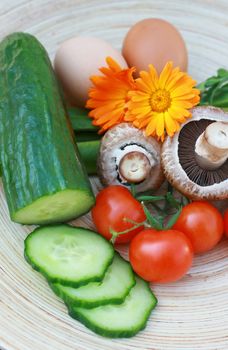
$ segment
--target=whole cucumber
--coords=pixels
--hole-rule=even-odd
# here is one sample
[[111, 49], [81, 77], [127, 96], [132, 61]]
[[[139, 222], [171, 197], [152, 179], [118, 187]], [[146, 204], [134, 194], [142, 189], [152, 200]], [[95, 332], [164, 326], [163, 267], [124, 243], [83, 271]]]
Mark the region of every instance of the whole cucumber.
[[82, 142], [86, 141], [84, 142], [90, 141], [101, 140], [101, 135], [98, 134], [93, 132], [74, 132], [76, 140], [76, 142]]
[[101, 142], [99, 140], [95, 140], [93, 141], [77, 142], [77, 145], [84, 164], [88, 173], [88, 174], [92, 175], [97, 173], [97, 160], [99, 152]]
[[12, 220], [24, 224], [42, 224], [66, 221], [86, 213], [94, 203], [94, 197], [87, 174], [81, 162], [80, 157], [63, 103], [56, 78], [47, 53], [44, 48], [34, 36], [24, 33], [13, 33], [4, 39], [0, 44], [0, 157], [3, 176], [3, 183], [10, 214]]
[[79, 133], [82, 132], [90, 132], [97, 133], [99, 130], [100, 129], [92, 124], [92, 120], [88, 115], [88, 110], [84, 108], [74, 107], [72, 107], [67, 109], [71, 122], [73, 128], [75, 132]]

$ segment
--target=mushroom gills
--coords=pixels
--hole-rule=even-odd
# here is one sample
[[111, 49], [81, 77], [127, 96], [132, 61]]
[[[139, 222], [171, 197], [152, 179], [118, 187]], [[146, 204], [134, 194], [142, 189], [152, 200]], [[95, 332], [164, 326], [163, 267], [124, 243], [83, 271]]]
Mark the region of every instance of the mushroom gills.
[[210, 186], [216, 183], [220, 183], [228, 179], [228, 160], [224, 161], [224, 162], [220, 167], [213, 169], [206, 169], [201, 166], [198, 158], [195, 152], [195, 146], [198, 139], [202, 134], [208, 126], [214, 122], [213, 120], [201, 119], [202, 120], [192, 121], [186, 124], [180, 131], [178, 140], [179, 144], [178, 151], [179, 161], [183, 169], [191, 181], [201, 186]]

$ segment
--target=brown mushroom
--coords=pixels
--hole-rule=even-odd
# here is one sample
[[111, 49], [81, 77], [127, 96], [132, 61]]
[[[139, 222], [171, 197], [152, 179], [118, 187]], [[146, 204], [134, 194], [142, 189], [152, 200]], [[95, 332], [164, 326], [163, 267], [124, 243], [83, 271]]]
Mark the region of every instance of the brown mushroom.
[[156, 189], [160, 186], [164, 179], [162, 171], [160, 156], [161, 150], [161, 144], [152, 137], [146, 137], [143, 131], [136, 128], [128, 123], [121, 123], [106, 132], [102, 139], [98, 161], [98, 174], [100, 177], [101, 181], [104, 185], [119, 184], [128, 186], [133, 182], [136, 186], [136, 190], [139, 192], [151, 189]]
[[183, 194], [192, 199], [220, 200], [228, 198], [228, 114], [220, 109], [209, 106], [207, 107], [195, 107], [192, 111], [192, 118], [183, 124], [179, 132], [175, 134], [173, 138], [167, 137], [163, 145], [161, 158], [165, 176], [172, 185]]

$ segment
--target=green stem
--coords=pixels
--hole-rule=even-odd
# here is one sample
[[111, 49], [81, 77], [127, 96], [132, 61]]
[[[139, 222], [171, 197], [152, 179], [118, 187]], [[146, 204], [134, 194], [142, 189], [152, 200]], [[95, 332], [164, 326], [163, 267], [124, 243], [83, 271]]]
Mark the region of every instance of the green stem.
[[[118, 232], [114, 230], [111, 228], [109, 229], [110, 233], [112, 235], [112, 239], [111, 237], [110, 241], [113, 245], [114, 244], [116, 239], [119, 235], [128, 233], [136, 229], [141, 226], [144, 226], [144, 222], [141, 222], [136, 224], [130, 228], [123, 231]], [[126, 217], [124, 221], [128, 221], [126, 219]], [[130, 218], [129, 221], [130, 223]]]
[[171, 229], [178, 219], [180, 215], [182, 210], [182, 206], [179, 206], [179, 207], [176, 213], [173, 215], [165, 226], [164, 228], [167, 229], [165, 230]]
[[130, 191], [131, 191], [133, 197], [136, 198], [136, 191], [135, 184], [131, 183], [130, 187]]
[[135, 225], [142, 224], [140, 225], [144, 224], [144, 222], [140, 223], [137, 222], [131, 219], [124, 217], [123, 220], [125, 222], [131, 223], [131, 224]]
[[168, 185], [167, 192], [168, 192], [172, 194], [173, 194], [173, 187], [168, 181]]
[[163, 228], [163, 223], [162, 223], [157, 219], [151, 215], [150, 211], [148, 209], [144, 204], [145, 203], [141, 202], [142, 206], [143, 206], [144, 212], [146, 216], [147, 220], [151, 227], [156, 229], [158, 230], [162, 230]]
[[182, 196], [182, 198], [181, 202], [182, 206], [184, 206], [190, 203], [191, 201], [191, 200], [184, 196]]
[[178, 200], [177, 201], [171, 192], [167, 192], [166, 197], [167, 204], [168, 204], [177, 209], [178, 209], [181, 204]]
[[164, 200], [167, 198], [164, 196], [138, 196], [140, 197], [136, 197], [137, 200], [141, 202], [141, 201], [145, 202], [146, 201], [150, 202]]

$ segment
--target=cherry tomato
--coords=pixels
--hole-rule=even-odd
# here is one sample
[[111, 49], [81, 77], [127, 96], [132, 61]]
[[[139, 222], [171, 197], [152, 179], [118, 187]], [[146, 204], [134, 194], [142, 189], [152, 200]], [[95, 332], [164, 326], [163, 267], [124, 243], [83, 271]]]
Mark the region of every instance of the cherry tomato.
[[173, 229], [179, 230], [186, 234], [189, 238], [192, 243], [193, 247], [195, 253], [199, 253], [206, 252], [213, 248], [220, 240], [223, 234], [224, 229], [223, 224], [223, 219], [221, 213], [211, 204], [207, 202], [201, 201], [196, 201], [187, 205], [183, 208], [181, 213], [178, 219], [174, 225]]
[[227, 237], [228, 237], [228, 210], [227, 208], [224, 214], [224, 231]]
[[144, 279], [151, 282], [156, 282], [160, 283], [173, 282], [183, 277], [191, 266], [193, 258], [193, 251], [191, 243], [187, 236], [181, 232], [172, 230], [157, 231], [153, 229], [147, 229], [142, 231], [135, 237], [133, 239], [130, 244], [129, 255], [131, 264], [135, 272]]
[[[99, 233], [109, 240], [111, 239], [110, 229], [111, 229], [117, 232], [121, 232], [131, 228], [135, 225], [124, 220], [129, 219], [135, 222], [140, 223], [146, 220], [146, 217], [143, 209], [141, 203], [136, 200], [128, 189], [122, 186], [114, 185], [113, 186], [109, 186], [98, 193], [95, 206], [92, 209], [92, 218], [95, 225]], [[115, 243], [125, 243], [129, 242], [132, 238], [144, 228], [144, 225], [128, 232], [124, 234], [120, 234], [116, 239]]]

